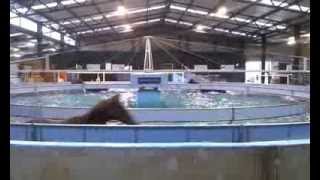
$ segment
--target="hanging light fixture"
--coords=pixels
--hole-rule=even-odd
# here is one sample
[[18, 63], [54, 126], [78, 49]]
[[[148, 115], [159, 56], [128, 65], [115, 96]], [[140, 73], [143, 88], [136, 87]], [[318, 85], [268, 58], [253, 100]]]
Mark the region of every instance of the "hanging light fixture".
[[117, 11], [118, 16], [119, 15], [123, 15], [127, 14], [127, 10], [124, 6], [120, 5], [122, 6], [118, 6]]

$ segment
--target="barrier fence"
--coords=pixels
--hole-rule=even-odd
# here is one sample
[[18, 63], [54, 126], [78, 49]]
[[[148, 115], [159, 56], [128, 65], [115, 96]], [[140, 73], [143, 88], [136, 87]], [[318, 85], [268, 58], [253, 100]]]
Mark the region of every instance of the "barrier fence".
[[71, 142], [118, 142], [136, 143], [159, 142], [242, 142], [269, 141], [303, 139], [309, 139], [310, 128], [308, 123], [288, 123], [286, 124], [271, 124], [249, 125], [241, 125], [199, 126], [150, 126], [145, 125], [127, 126], [116, 126], [94, 125], [59, 125], [37, 124], [11, 124], [10, 129], [10, 140], [37, 141]]

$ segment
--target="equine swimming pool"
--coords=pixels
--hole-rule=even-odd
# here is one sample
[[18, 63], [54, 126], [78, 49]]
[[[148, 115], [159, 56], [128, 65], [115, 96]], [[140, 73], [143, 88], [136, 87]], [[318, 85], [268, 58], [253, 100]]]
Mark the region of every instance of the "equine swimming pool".
[[11, 103], [18, 105], [31, 105], [49, 107], [92, 107], [100, 101], [103, 100], [108, 99], [115, 95], [120, 94], [120, 101], [128, 108], [203, 108], [205, 109], [222, 108], [256, 106], [261, 106], [282, 105], [303, 102], [300, 98], [288, 96], [266, 95], [252, 94], [248, 95], [242, 94], [236, 94], [232, 92], [222, 93], [213, 91], [207, 92], [202, 92], [199, 90], [194, 90], [192, 91], [188, 90], [180, 91], [176, 90], [164, 91], [135, 91], [131, 89], [123, 90], [111, 90], [106, 91], [82, 93], [82, 91], [74, 92], [53, 92], [37, 95], [36, 93], [32, 95], [17, 96], [12, 98]]
[[[294, 87], [286, 88], [271, 86], [266, 87], [248, 86], [233, 84], [216, 84], [209, 86], [198, 86], [185, 88], [202, 97], [209, 97], [198, 91], [205, 88], [208, 90], [213, 89], [230, 90], [237, 94], [217, 94], [213, 92], [210, 96], [234, 98], [255, 97], [254, 93], [262, 98], [267, 97], [269, 104], [265, 102], [248, 107], [235, 107], [217, 108], [129, 108], [130, 113], [141, 122], [141, 125], [128, 126], [84, 125], [56, 125], [42, 124], [12, 123], [10, 128], [12, 170], [13, 174], [24, 174], [21, 179], [35, 179], [51, 173], [61, 174], [62, 179], [68, 177], [83, 180], [98, 176], [103, 178], [107, 169], [122, 170], [109, 173], [110, 180], [120, 176], [124, 179], [129, 179], [136, 176], [142, 169], [151, 177], [162, 177], [163, 172], [174, 172], [178, 171], [184, 175], [182, 179], [196, 179], [196, 177], [186, 175], [191, 171], [209, 177], [215, 168], [220, 174], [230, 174], [230, 169], [232, 165], [232, 176], [223, 176], [224, 179], [259, 179], [263, 178], [262, 168], [271, 175], [275, 173], [283, 179], [308, 179], [309, 149], [309, 123], [283, 123], [279, 121], [266, 124], [262, 121], [249, 125], [244, 123], [244, 119], [255, 119], [263, 117], [269, 117], [283, 116], [290, 119], [292, 114], [303, 114], [305, 110], [304, 102], [299, 101], [299, 96], [304, 97], [308, 95], [308, 91]], [[11, 115], [22, 115], [32, 117], [55, 117], [64, 118], [85, 113], [90, 105], [75, 108], [65, 107], [48, 107], [37, 104], [15, 104], [11, 101]], [[44, 97], [49, 94], [55, 95], [51, 99], [65, 98], [67, 91], [80, 92], [83, 86], [77, 85], [57, 85], [53, 86], [38, 86], [37, 91]], [[11, 97], [28, 97], [36, 91], [34, 87], [15, 88], [13, 92], [17, 92]], [[90, 89], [104, 89], [108, 87], [101, 85], [86, 85], [85, 88], [89, 97], [103, 98], [100, 93], [90, 93]], [[200, 121], [224, 120], [224, 125], [211, 125], [201, 124]], [[146, 123], [160, 121], [174, 123], [170, 125], [142, 125]], [[196, 122], [180, 126], [176, 123], [183, 120]], [[279, 162], [281, 166], [267, 166], [274, 162]], [[124, 171], [129, 172], [127, 177], [122, 176]], [[82, 169], [91, 169], [86, 172]], [[233, 124], [229, 122], [234, 118]], [[238, 121], [242, 123], [236, 125]]]
[[[110, 98], [116, 94], [120, 93], [121, 100], [135, 120], [140, 124], [172, 124], [179, 123], [196, 124], [203, 123], [207, 124], [222, 123], [240, 123], [289, 122], [306, 121], [305, 115], [308, 113], [308, 92], [300, 87], [295, 87], [284, 89], [278, 86], [256, 86], [231, 83], [207, 85], [177, 85], [166, 88], [162, 88], [161, 91], [148, 91], [138, 92], [138, 90], [127, 85], [72, 85], [73, 84], [65, 85], [43, 86], [16, 88], [12, 94], [10, 112], [12, 116], [39, 118], [64, 119], [83, 114], [87, 111], [100, 100]], [[298, 119], [292, 118], [294, 116], [298, 116]]]

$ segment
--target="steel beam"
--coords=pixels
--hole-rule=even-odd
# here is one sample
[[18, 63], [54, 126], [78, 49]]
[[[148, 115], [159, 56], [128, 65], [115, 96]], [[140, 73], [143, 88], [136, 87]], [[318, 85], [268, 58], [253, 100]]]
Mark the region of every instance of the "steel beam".
[[264, 35], [262, 35], [261, 40], [262, 38], [262, 42], [261, 46], [262, 44], [261, 48], [262, 46], [261, 53], [261, 71], [262, 69], [261, 76], [261, 83], [264, 84], [265, 82], [265, 74], [264, 70], [265, 72], [265, 68], [266, 52], [267, 45], [266, 36]]

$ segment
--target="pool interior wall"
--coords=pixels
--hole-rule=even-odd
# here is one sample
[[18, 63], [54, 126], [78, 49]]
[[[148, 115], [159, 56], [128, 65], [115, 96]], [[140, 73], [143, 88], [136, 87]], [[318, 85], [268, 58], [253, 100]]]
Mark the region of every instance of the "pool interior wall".
[[38, 124], [11, 124], [10, 129], [10, 140], [36, 141], [71, 142], [99, 142], [103, 143], [107, 142], [118, 143], [156, 143], [160, 142], [164, 143], [183, 142], [249, 142], [270, 141], [285, 140], [308, 139], [310, 131], [309, 123], [264, 124], [252, 125], [201, 125], [186, 125], [182, 126], [170, 125], [171, 126], [165, 125], [160, 126], [154, 125], [133, 125], [117, 126], [95, 125], [70, 125]]

